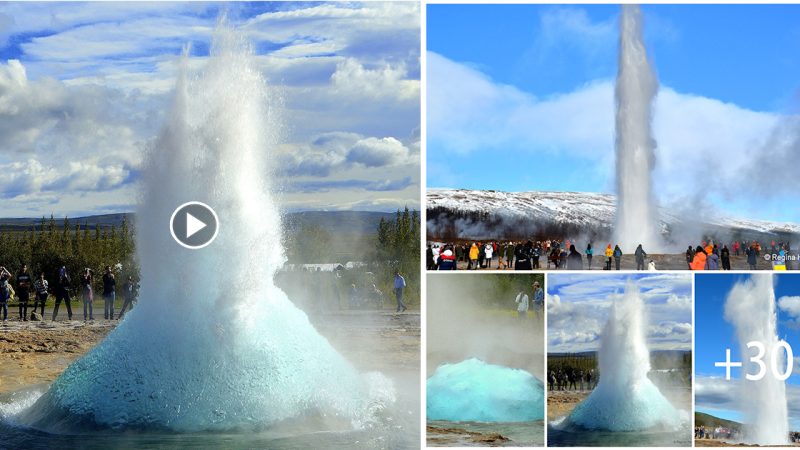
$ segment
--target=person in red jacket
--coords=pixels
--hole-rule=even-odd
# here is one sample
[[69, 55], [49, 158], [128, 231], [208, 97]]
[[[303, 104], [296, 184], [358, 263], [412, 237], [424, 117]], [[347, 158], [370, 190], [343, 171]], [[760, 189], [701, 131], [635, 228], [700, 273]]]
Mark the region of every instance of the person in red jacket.
[[457, 270], [457, 264], [455, 256], [450, 248], [446, 247], [444, 251], [440, 254], [437, 266], [437, 270]]

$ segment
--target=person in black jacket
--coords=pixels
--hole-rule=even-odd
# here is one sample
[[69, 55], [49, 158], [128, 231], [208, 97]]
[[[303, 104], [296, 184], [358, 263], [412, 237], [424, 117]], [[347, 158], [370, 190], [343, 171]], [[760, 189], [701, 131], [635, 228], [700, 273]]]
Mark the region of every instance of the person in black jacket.
[[573, 244], [571, 244], [569, 249], [569, 253], [567, 257], [567, 263], [566, 268], [569, 270], [583, 270], [583, 262], [582, 255], [578, 252]]
[[642, 244], [639, 244], [635, 251], [635, 257], [637, 265], [637, 270], [645, 270], [645, 258], [647, 257], [647, 253], [643, 249]]
[[53, 313], [52, 320], [55, 321], [57, 317], [60, 304], [62, 300], [65, 302], [68, 313], [68, 319], [72, 321], [72, 313], [70, 301], [71, 301], [69, 291], [71, 281], [64, 265], [59, 271], [58, 280], [56, 290], [56, 300]]
[[19, 316], [21, 321], [28, 321], [28, 317], [27, 315], [29, 298], [33, 280], [31, 276], [28, 272], [27, 265], [24, 264], [16, 276], [17, 290], [16, 292], [19, 299]]
[[427, 270], [436, 270], [436, 264], [434, 260], [433, 250], [431, 245], [427, 245], [426, 256], [426, 264]]
[[532, 270], [532, 264], [531, 260], [533, 256], [533, 243], [529, 240], [522, 247], [517, 249], [515, 253], [515, 270]]
[[721, 251], [720, 256], [721, 261], [723, 270], [731, 270], [730, 257], [730, 252], [727, 246], [728, 245], [724, 245]]
[[104, 308], [104, 318], [107, 320], [114, 320], [114, 308], [116, 284], [115, 277], [110, 266], [106, 266], [106, 270], [103, 276], [103, 286]]

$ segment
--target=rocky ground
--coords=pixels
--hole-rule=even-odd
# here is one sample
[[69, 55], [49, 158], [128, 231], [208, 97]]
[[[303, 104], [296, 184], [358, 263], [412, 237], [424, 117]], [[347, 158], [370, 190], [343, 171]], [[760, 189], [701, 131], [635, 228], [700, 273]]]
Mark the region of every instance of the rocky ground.
[[567, 416], [575, 407], [589, 395], [591, 391], [585, 390], [587, 391], [548, 391], [547, 396], [547, 416], [548, 422]]
[[438, 427], [429, 425], [426, 430], [427, 446], [452, 446], [455, 442], [460, 446], [464, 445], [477, 446], [487, 446], [491, 447], [502, 446], [509, 441], [509, 439], [497, 433], [482, 433], [469, 431], [455, 427]]
[[[34, 384], [50, 383], [72, 362], [87, 352], [99, 342], [117, 325], [117, 321], [96, 320], [91, 322], [61, 320], [54, 322], [48, 320], [44, 322], [19, 321], [15, 310], [9, 309], [9, 320], [0, 324], [0, 394], [12, 392]], [[321, 333], [328, 338], [337, 349], [361, 371], [377, 370], [388, 373], [419, 373], [420, 361], [420, 313], [408, 311], [401, 314], [370, 311], [343, 311], [336, 313], [313, 315], [309, 317]], [[44, 317], [49, 317], [52, 313], [47, 309]]]

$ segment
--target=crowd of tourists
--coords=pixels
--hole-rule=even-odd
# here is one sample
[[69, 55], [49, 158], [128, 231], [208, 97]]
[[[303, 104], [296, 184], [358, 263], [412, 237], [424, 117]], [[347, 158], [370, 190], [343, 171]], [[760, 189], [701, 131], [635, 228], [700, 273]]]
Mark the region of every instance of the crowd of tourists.
[[[581, 250], [573, 240], [552, 240], [518, 242], [478, 241], [459, 243], [429, 243], [426, 252], [426, 265], [428, 270], [457, 270], [460, 265], [468, 270], [533, 270], [546, 269], [591, 270], [596, 267], [605, 270], [621, 270], [624, 253], [620, 245], [609, 243], [598, 251], [590, 242]], [[792, 253], [790, 243], [773, 241], [765, 250], [758, 241], [737, 240], [729, 244], [715, 242], [709, 239], [688, 247], [685, 253], [687, 266], [691, 270], [732, 270], [732, 257], [745, 257], [750, 270], [757, 270], [759, 259], [766, 259], [773, 270], [790, 270], [798, 268], [798, 254]], [[658, 270], [656, 261], [649, 257], [642, 244], [638, 244], [633, 253], [637, 270]]]
[[[93, 308], [94, 296], [94, 271], [86, 267], [79, 275], [76, 283], [63, 265], [50, 281], [42, 271], [36, 276], [31, 274], [27, 265], [23, 264], [16, 274], [12, 274], [6, 267], [0, 266], [0, 312], [3, 322], [8, 321], [8, 305], [17, 298], [20, 321], [37, 320], [45, 320], [45, 305], [49, 297], [54, 297], [54, 306], [52, 312], [52, 321], [57, 320], [61, 303], [66, 307], [68, 320], [72, 320], [73, 315], [71, 301], [77, 293], [83, 304], [83, 313], [84, 321], [94, 320]], [[102, 294], [105, 320], [121, 319], [127, 310], [133, 307], [138, 297], [139, 283], [130, 276], [119, 287], [112, 266], [106, 266], [102, 278]], [[119, 314], [115, 316], [115, 304], [117, 292], [120, 288], [124, 301]], [[29, 306], [33, 306], [29, 316]]]

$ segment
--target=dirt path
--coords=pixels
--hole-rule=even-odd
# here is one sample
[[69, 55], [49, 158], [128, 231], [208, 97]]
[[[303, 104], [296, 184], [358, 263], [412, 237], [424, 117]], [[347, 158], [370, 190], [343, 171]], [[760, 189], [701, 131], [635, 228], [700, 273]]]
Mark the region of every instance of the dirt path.
[[12, 392], [33, 384], [50, 383], [74, 360], [87, 352], [110, 332], [117, 322], [103, 321], [87, 324], [78, 321], [50, 322], [22, 322], [10, 320], [0, 326], [0, 393]]

